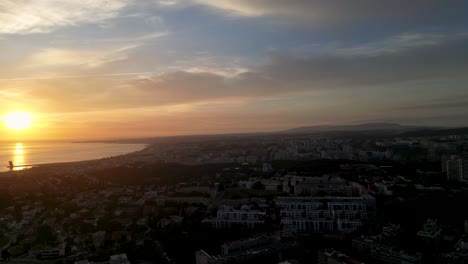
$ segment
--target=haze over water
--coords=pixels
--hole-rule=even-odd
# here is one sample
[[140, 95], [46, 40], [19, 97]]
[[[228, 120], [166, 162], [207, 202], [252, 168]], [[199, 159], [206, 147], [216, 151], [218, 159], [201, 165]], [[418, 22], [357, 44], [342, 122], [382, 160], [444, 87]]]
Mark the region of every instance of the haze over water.
[[[80, 143], [58, 142], [39, 142], [11, 143], [0, 142], [0, 172], [8, 171], [8, 161], [13, 161], [14, 165], [28, 165], [52, 163], [69, 162], [87, 160], [97, 159], [125, 154], [143, 149], [147, 145], [141, 144], [122, 144], [100, 143]], [[21, 167], [16, 169], [22, 169]]]

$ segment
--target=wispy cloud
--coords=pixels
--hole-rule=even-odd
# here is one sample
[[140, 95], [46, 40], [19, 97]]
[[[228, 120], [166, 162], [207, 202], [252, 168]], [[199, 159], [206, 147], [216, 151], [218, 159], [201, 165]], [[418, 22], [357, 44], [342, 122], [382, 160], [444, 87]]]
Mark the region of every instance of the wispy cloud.
[[[467, 2], [422, 0], [406, 1], [382, 0], [376, 5], [373, 0], [62, 0], [0, 0], [0, 62], [0, 110], [25, 109], [32, 112], [63, 115], [65, 123], [74, 127], [69, 131], [79, 134], [99, 126], [108, 126], [101, 132], [110, 134], [126, 130], [129, 134], [155, 130], [184, 131], [202, 129], [213, 131], [220, 128], [232, 130], [251, 127], [258, 131], [281, 123], [285, 126], [302, 123], [391, 118], [415, 113], [420, 117], [464, 113], [466, 97], [443, 101], [440, 96], [456, 97], [464, 92], [467, 83], [468, 61]], [[139, 123], [137, 130], [130, 123]]]
[[93, 23], [98, 23], [102, 21], [116, 17], [126, 7], [133, 3], [133, 0], [59, 0], [2, 0], [0, 3], [0, 34], [18, 34], [41, 33], [50, 32], [63, 27], [76, 26], [80, 24]]
[[415, 104], [402, 106], [403, 107], [396, 107], [395, 110], [399, 111], [403, 110], [404, 111], [418, 111], [420, 110], [425, 111], [429, 110], [458, 109], [468, 109], [468, 96], [457, 96], [459, 97], [442, 98], [435, 100], [434, 99], [429, 101], [421, 102]]
[[[133, 107], [145, 105], [165, 105], [206, 102], [240, 98], [257, 98], [314, 93], [314, 92], [344, 90], [399, 84], [403, 86], [412, 81], [431, 81], [440, 79], [455, 78], [464, 79], [468, 68], [468, 64], [465, 59], [468, 54], [468, 37], [448, 38], [434, 45], [413, 46], [393, 52], [378, 53], [374, 56], [346, 56], [338, 54], [327, 54], [310, 57], [295, 57], [282, 54], [270, 55], [268, 63], [248, 68], [239, 67], [227, 68], [205, 67], [190, 67], [170, 72], [157, 73], [149, 76], [150, 72], [100, 74], [95, 76], [140, 75], [137, 79], [126, 80], [124, 83], [112, 82], [85, 85], [81, 83], [84, 88], [77, 87], [76, 82], [49, 83], [46, 85], [34, 84], [44, 90], [53, 90], [53, 95], [60, 98], [67, 98], [70, 90], [65, 88], [61, 89], [55, 88], [72, 86], [74, 91], [82, 91], [89, 86], [96, 87], [92, 95], [82, 92], [86, 95], [80, 105], [86, 108], [96, 104], [102, 107]], [[79, 62], [89, 67], [96, 58], [91, 56]], [[63, 79], [69, 78], [87, 77], [91, 75], [63, 76]], [[11, 78], [6, 80], [24, 80], [28, 78]], [[59, 75], [49, 79], [60, 79]], [[78, 57], [82, 54], [76, 54], [71, 57]], [[60, 63], [69, 63], [68, 59], [63, 62]], [[111, 96], [118, 93], [119, 97]], [[51, 97], [50, 93], [43, 93]], [[102, 61], [99, 57], [98, 62]]]
[[[412, 21], [419, 20], [426, 20], [431, 19], [431, 14], [440, 14], [440, 10], [449, 10], [453, 11], [457, 8], [463, 8], [464, 4], [460, 2], [447, 4], [436, 1], [419, 0], [413, 1], [403, 1], [381, 0], [377, 6], [373, 0], [354, 1], [340, 0], [238, 0], [156, 0], [159, 5], [172, 7], [177, 6], [201, 5], [225, 12], [233, 16], [250, 17], [270, 16], [287, 18], [290, 21], [316, 22], [323, 26], [331, 23], [347, 21], [360, 21], [379, 18], [381, 20], [395, 21], [396, 18]], [[464, 13], [458, 12], [459, 16]], [[387, 11], [392, 9], [392, 13]]]
[[145, 76], [150, 75], [155, 73], [153, 72], [129, 72], [125, 73], [118, 73], [96, 74], [74, 75], [49, 76], [25, 77], [9, 78], [1, 78], [0, 81], [8, 82], [11, 81], [18, 81], [39, 80], [46, 80], [67, 79], [77, 79], [81, 78], [100, 77], [106, 77], [127, 76]]
[[174, 7], [179, 6], [183, 4], [187, 4], [188, 1], [182, 0], [155, 0], [156, 4], [161, 7]]
[[385, 53], [396, 53], [406, 49], [412, 49], [420, 47], [435, 46], [447, 40], [464, 38], [468, 35], [465, 31], [458, 33], [404, 33], [381, 40], [351, 47], [336, 48], [334, 52], [341, 55], [350, 56], [362, 56], [360, 55], [374, 56]]
[[166, 31], [162, 31], [160, 32], [154, 32], [141, 35], [131, 36], [113, 38], [109, 38], [97, 39], [96, 42], [142, 42], [162, 37], [166, 36], [170, 33]]
[[55, 66], [68, 66], [97, 67], [109, 63], [127, 59], [128, 58], [127, 51], [131, 50], [140, 46], [140, 44], [132, 44], [130, 45], [116, 48], [109, 50], [79, 50], [63, 49], [49, 48], [33, 55], [28, 66], [32, 68], [38, 67]]

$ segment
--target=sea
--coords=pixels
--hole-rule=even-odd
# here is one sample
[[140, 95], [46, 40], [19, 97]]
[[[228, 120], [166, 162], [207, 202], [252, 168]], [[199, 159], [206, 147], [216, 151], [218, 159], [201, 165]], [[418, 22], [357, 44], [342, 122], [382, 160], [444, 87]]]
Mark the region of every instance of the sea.
[[127, 144], [105, 143], [83, 143], [61, 142], [0, 142], [0, 172], [8, 171], [9, 160], [16, 166], [21, 166], [14, 169], [19, 170], [29, 167], [20, 165], [33, 165], [66, 162], [70, 162], [97, 159], [121, 155], [141, 150], [145, 148], [146, 144]]

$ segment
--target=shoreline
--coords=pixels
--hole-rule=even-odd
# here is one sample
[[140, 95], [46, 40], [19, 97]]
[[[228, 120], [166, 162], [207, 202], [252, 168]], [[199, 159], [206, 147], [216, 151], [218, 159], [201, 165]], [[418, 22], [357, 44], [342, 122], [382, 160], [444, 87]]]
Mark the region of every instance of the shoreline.
[[[95, 158], [80, 160], [71, 161], [55, 162], [49, 162], [37, 164], [33, 164], [26, 166], [27, 168], [19, 170], [10, 170], [0, 171], [0, 177], [5, 176], [12, 173], [26, 173], [29, 171], [39, 168], [51, 167], [62, 166], [78, 166], [85, 165], [88, 163], [98, 162], [112, 159], [116, 159], [124, 157], [130, 155], [134, 155], [140, 152], [147, 151], [151, 144], [145, 143], [147, 144], [127, 143], [122, 143], [120, 144], [143, 145], [143, 148], [125, 153], [120, 154], [111, 156], [107, 156], [99, 158]], [[104, 142], [85, 142], [88, 143], [97, 143], [116, 144], [120, 143]], [[79, 143], [77, 142], [73, 142], [69, 144]], [[84, 141], [80, 143], [85, 143]], [[4, 166], [7, 168], [9, 166]]]

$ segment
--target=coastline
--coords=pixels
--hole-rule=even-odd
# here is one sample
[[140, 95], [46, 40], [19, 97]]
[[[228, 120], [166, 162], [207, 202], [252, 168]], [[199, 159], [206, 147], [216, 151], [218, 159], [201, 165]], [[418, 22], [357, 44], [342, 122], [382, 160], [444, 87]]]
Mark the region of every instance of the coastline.
[[[93, 163], [97, 163], [105, 161], [116, 160], [137, 155], [138, 157], [138, 153], [147, 151], [150, 146], [148, 143], [144, 144], [126, 143], [102, 142], [66, 142], [70, 144], [88, 143], [92, 144], [96, 143], [107, 144], [113, 144], [136, 145], [142, 145], [142, 148], [137, 150], [132, 150], [132, 151], [115, 155], [110, 155], [97, 158], [91, 158], [87, 159], [84, 157], [85, 159], [80, 160], [48, 162], [33, 164], [24, 164], [27, 165], [25, 169], [12, 170], [8, 170], [0, 171], [0, 176], [4, 176], [9, 175], [12, 173], [18, 173], [22, 174], [25, 173], [42, 168], [73, 167], [77, 167], [82, 166], [86, 167]], [[9, 167], [5, 166], [7, 168]]]

